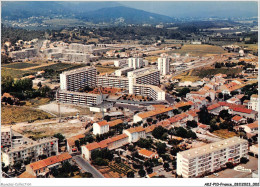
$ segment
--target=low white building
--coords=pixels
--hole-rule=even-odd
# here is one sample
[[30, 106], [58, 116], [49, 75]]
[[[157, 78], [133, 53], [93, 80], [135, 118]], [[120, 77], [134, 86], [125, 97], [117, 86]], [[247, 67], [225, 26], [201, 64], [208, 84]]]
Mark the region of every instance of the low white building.
[[253, 94], [250, 99], [250, 102], [248, 102], [248, 109], [249, 109], [253, 110], [258, 111], [259, 108], [258, 103], [258, 95], [254, 94]]
[[128, 137], [128, 141], [129, 143], [133, 142], [137, 142], [140, 138], [146, 138], [146, 136], [145, 129], [141, 126], [139, 126], [137, 127], [124, 130], [123, 129], [123, 133], [127, 135]]
[[105, 120], [103, 121], [101, 121], [93, 124], [93, 134], [95, 135], [100, 134], [98, 135], [106, 133], [109, 131], [109, 125], [107, 121]]

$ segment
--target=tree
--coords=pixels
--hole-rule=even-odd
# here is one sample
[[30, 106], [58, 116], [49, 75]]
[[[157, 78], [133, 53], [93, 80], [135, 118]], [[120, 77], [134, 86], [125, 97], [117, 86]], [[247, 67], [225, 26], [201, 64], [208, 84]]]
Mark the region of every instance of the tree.
[[153, 142], [152, 139], [145, 139], [141, 138], [137, 141], [137, 145], [142, 148], [146, 148], [149, 149], [151, 147]]
[[145, 170], [141, 169], [138, 171], [138, 173], [140, 177], [144, 177], [146, 174]]
[[153, 173], [153, 168], [152, 167], [148, 167], [146, 171], [147, 171], [148, 175], [149, 174]]
[[64, 141], [65, 139], [65, 135], [64, 137], [61, 133], [57, 133], [53, 135], [55, 136], [53, 137], [58, 138], [58, 142], [60, 143]]
[[41, 82], [37, 82], [39, 83], [37, 84], [38, 88], [41, 88], [42, 86]]
[[190, 121], [188, 121], [186, 122], [186, 126], [190, 127], [195, 128], [198, 126], [196, 121], [194, 120]]
[[164, 154], [166, 151], [166, 144], [164, 143], [159, 142], [157, 143], [156, 144], [156, 150], [158, 154]]
[[197, 137], [196, 133], [190, 130], [187, 132], [187, 137], [189, 138], [196, 139]]
[[19, 161], [18, 161], [12, 166], [18, 171], [21, 169], [22, 163]]
[[80, 149], [80, 144], [79, 140], [76, 140], [75, 142], [75, 146], [76, 146], [79, 151]]
[[206, 106], [203, 106], [198, 113], [199, 122], [205, 124], [209, 124], [211, 119], [211, 115], [208, 111], [208, 110]]
[[134, 178], [135, 176], [134, 177], [134, 173], [135, 172], [131, 171], [127, 173], [127, 178]]
[[164, 169], [167, 170], [169, 169], [169, 163], [165, 162], [163, 165]]
[[234, 166], [232, 162], [227, 162], [226, 165], [226, 167], [232, 169]]
[[1, 92], [4, 93], [6, 93], [11, 92], [13, 88], [13, 84], [14, 80], [10, 75], [4, 75], [2, 71], [1, 80], [1, 90], [2, 88]]
[[181, 97], [185, 97], [188, 92], [189, 94], [190, 90], [189, 88], [184, 88], [176, 91], [178, 91], [178, 92], [177, 96]]
[[95, 159], [91, 162], [95, 165], [102, 166], [108, 166], [108, 162], [105, 160], [99, 157]]
[[167, 132], [167, 130], [161, 126], [156, 127], [152, 132], [152, 134], [155, 138], [159, 139], [162, 139], [163, 134], [166, 132]]
[[230, 117], [231, 116], [228, 111], [229, 110], [221, 110], [219, 113], [219, 117], [223, 118], [221, 119], [226, 119]]
[[211, 99], [211, 97], [207, 96], [206, 98], [209, 102], [213, 101]]
[[240, 163], [245, 164], [249, 161], [246, 157], [241, 157], [240, 162]]

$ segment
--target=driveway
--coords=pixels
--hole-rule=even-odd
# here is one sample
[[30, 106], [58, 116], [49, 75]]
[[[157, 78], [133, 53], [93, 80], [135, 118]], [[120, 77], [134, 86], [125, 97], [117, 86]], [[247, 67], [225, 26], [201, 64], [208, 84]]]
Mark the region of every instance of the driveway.
[[73, 156], [73, 158], [79, 166], [80, 167], [85, 171], [88, 172], [92, 173], [94, 178], [104, 178], [104, 176], [94, 167], [87, 161], [82, 158], [81, 156], [77, 155], [78, 156]]

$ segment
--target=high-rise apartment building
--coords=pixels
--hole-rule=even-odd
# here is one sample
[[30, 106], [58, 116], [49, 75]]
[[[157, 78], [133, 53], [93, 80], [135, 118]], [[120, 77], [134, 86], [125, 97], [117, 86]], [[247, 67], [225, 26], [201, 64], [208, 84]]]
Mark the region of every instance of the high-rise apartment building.
[[160, 75], [159, 70], [152, 69], [148, 67], [147, 68], [143, 68], [130, 72], [128, 72], [129, 86], [129, 93], [132, 94], [134, 93], [134, 84], [154, 85], [159, 85], [160, 83]]
[[128, 65], [129, 67], [133, 67], [134, 69], [138, 69], [145, 66], [145, 64], [142, 58], [132, 57], [134, 58], [129, 58], [128, 61]]
[[62, 72], [62, 74], [60, 74], [60, 86], [61, 90], [76, 91], [77, 91], [81, 88], [84, 88], [85, 86], [94, 87], [96, 84], [96, 79], [97, 71], [95, 67], [84, 67], [73, 70]]
[[165, 75], [169, 74], [170, 70], [170, 65], [169, 58], [167, 56], [163, 55], [159, 58], [158, 59], [158, 69], [159, 69], [161, 74], [164, 75]]

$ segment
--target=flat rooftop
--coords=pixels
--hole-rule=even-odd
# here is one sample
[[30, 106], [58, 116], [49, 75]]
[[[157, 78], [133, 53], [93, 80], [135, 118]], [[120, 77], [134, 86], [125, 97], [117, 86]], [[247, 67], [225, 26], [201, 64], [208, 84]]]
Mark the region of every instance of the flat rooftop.
[[59, 90], [59, 93], [64, 93], [74, 95], [89, 96], [94, 96], [95, 97], [100, 96], [100, 94], [96, 94], [83, 92], [76, 92], [64, 90]]
[[67, 71], [62, 72], [62, 74], [67, 75], [76, 74], [74, 73], [79, 73], [90, 70], [91, 69], [97, 69], [95, 67], [91, 66], [85, 66], [87, 67], [78, 68], [73, 70]]
[[222, 149], [233, 146], [239, 144], [243, 143], [247, 143], [247, 140], [245, 140], [235, 136], [236, 137], [234, 137], [227, 139], [216, 142], [202, 146], [197, 148], [194, 148], [184, 151], [177, 153], [183, 156], [183, 157], [189, 159], [193, 158], [214, 152], [219, 150]]
[[158, 71], [159, 73], [159, 70], [151, 68], [152, 67], [148, 67], [139, 69], [129, 72], [128, 71], [128, 76], [132, 76], [136, 77], [142, 75], [151, 74], [149, 73], [157, 72]]

